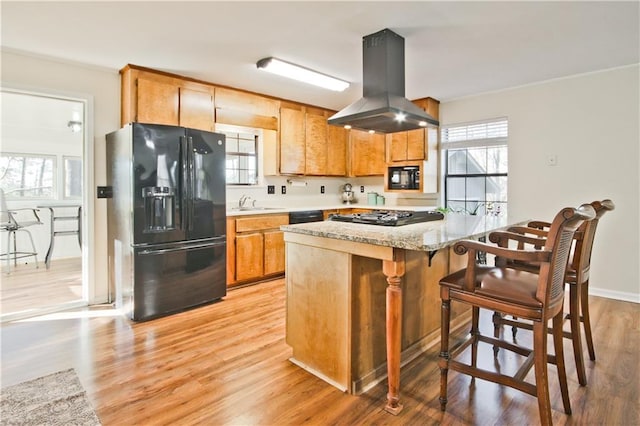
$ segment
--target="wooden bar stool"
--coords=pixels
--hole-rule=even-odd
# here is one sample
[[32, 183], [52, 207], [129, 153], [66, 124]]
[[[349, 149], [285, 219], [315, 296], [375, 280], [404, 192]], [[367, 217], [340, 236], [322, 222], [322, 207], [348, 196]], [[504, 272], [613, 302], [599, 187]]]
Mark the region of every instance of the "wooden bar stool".
[[[439, 282], [442, 304], [440, 368], [441, 374], [440, 405], [444, 412], [447, 401], [447, 375], [449, 369], [499, 384], [509, 386], [537, 397], [541, 423], [547, 425], [552, 423], [547, 372], [547, 362], [556, 363], [565, 413], [571, 414], [563, 352], [562, 333], [564, 290], [564, 278], [574, 233], [582, 223], [595, 217], [595, 211], [591, 205], [586, 204], [576, 208], [565, 208], [556, 215], [545, 240], [505, 232], [515, 240], [537, 246], [542, 245], [541, 249], [510, 249], [470, 240], [459, 241], [453, 248], [458, 255], [468, 253], [468, 264], [466, 268], [445, 277]], [[478, 323], [480, 308], [496, 311], [532, 321], [534, 337], [532, 349], [480, 334]], [[481, 341], [527, 357], [518, 371], [512, 376], [477, 367], [477, 346]], [[472, 305], [472, 322], [470, 334], [466, 340], [449, 349], [450, 309], [451, 300]], [[492, 267], [476, 264], [476, 255], [479, 250], [513, 261], [536, 262], [540, 265], [539, 274], [498, 266]], [[547, 323], [552, 318], [555, 355], [547, 354]], [[471, 364], [455, 360], [471, 344]], [[523, 380], [533, 365], [535, 369], [535, 385]]]
[[[588, 295], [590, 264], [593, 244], [597, 227], [600, 219], [606, 212], [614, 210], [615, 206], [611, 200], [607, 199], [601, 201], [595, 201], [591, 203], [596, 213], [595, 219], [583, 223], [574, 235], [574, 241], [573, 248], [567, 268], [565, 280], [569, 285], [569, 312], [564, 319], [570, 321], [570, 332], [563, 332], [563, 336], [572, 340], [577, 373], [580, 385], [585, 386], [587, 382], [584, 360], [582, 354], [582, 343], [580, 322], [583, 323], [590, 360], [596, 360], [590, 322]], [[526, 227], [510, 227], [509, 231], [525, 235], [529, 234], [546, 239], [550, 226], [549, 222], [533, 221]], [[498, 336], [501, 325], [511, 325], [514, 339], [518, 328], [532, 329], [531, 324], [520, 320], [516, 318], [512, 319], [506, 318], [496, 312], [493, 317], [494, 327], [494, 336]], [[496, 258], [497, 264], [535, 273], [539, 272], [539, 265], [529, 263]], [[501, 238], [499, 233], [495, 233], [493, 242], [504, 248], [508, 244], [507, 240]]]

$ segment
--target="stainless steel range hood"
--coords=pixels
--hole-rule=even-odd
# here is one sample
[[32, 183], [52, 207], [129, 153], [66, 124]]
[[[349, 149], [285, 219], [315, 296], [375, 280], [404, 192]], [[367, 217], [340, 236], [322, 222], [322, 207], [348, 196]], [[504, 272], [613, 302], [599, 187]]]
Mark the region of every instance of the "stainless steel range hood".
[[439, 122], [424, 111], [405, 98], [404, 38], [387, 28], [376, 33], [363, 37], [363, 97], [359, 100], [343, 109], [328, 119], [328, 123], [332, 125], [345, 126], [363, 130], [373, 130], [380, 133], [391, 133], [422, 128], [428, 125], [438, 126]]

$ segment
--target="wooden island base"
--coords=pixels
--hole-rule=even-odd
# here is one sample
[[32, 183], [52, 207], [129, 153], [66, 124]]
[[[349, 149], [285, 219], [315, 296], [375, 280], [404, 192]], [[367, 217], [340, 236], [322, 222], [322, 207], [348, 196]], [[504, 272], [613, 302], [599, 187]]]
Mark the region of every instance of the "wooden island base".
[[[387, 411], [397, 414], [402, 408], [398, 401], [399, 367], [411, 361], [440, 340], [440, 309], [439, 278], [466, 265], [466, 258], [452, 253], [448, 247], [433, 252], [417, 251], [321, 237], [285, 232], [287, 307], [286, 341], [293, 349], [292, 362], [343, 391], [354, 394], [362, 393], [389, 376], [390, 392]], [[452, 318], [456, 318], [454, 325], [458, 327], [470, 320], [470, 312], [464, 305], [453, 306]], [[397, 337], [401, 346], [401, 360], [395, 358], [394, 350], [387, 356], [388, 347], [393, 348]]]

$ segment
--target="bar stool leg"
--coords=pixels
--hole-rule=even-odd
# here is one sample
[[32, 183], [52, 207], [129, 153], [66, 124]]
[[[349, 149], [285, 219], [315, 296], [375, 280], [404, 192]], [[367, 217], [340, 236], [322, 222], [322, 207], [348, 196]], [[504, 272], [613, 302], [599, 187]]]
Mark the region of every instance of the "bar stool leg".
[[583, 321], [587, 345], [590, 357], [591, 360], [595, 361], [596, 359], [595, 352], [592, 335], [590, 321], [588, 296], [588, 286], [589, 282], [588, 280], [583, 283], [581, 287], [581, 306], [582, 316], [581, 321]]
[[51, 216], [50, 219], [50, 233], [51, 231], [50, 240], [50, 244], [47, 252], [45, 258], [45, 264], [47, 271], [50, 267], [50, 261], [52, 254], [54, 246], [54, 242], [55, 230], [54, 226], [55, 222], [55, 216], [53, 208], [49, 208]]
[[579, 283], [573, 283], [569, 285], [570, 293], [569, 297], [571, 338], [573, 345], [574, 355], [579, 384], [586, 387], [587, 383], [584, 360], [583, 357], [580, 324], [580, 293], [579, 288], [581, 287]]
[[37, 251], [35, 246], [34, 241], [31, 234], [28, 230], [23, 229], [23, 231], [25, 231], [29, 237], [31, 243], [33, 256], [35, 261], [36, 269], [38, 269], [39, 268], [37, 256]]
[[10, 274], [11, 258], [11, 234], [15, 232], [16, 231], [9, 231], [7, 234], [7, 243], [6, 264], [6, 275]]
[[17, 250], [16, 235], [16, 231], [14, 231], [12, 232], [13, 236], [13, 252], [14, 268], [18, 267], [17, 266]]

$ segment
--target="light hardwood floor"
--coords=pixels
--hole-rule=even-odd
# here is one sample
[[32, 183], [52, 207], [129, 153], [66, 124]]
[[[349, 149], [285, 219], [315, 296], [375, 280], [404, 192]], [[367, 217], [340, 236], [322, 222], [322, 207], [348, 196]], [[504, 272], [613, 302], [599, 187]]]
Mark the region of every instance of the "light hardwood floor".
[[5, 274], [6, 268], [3, 261], [0, 277], [1, 282], [0, 291], [0, 310], [3, 315], [16, 312], [33, 311], [43, 308], [75, 301], [82, 300], [82, 259], [78, 257], [65, 259], [52, 260], [50, 268], [46, 268], [44, 262], [40, 262], [37, 269], [33, 263], [25, 264], [19, 264], [15, 267], [11, 265], [10, 274]]
[[[405, 409], [396, 417], [384, 411], [386, 381], [359, 396], [345, 394], [289, 362], [290, 350], [285, 342], [285, 302], [284, 279], [234, 290], [221, 302], [149, 322], [132, 323], [119, 316], [110, 316], [109, 306], [68, 314], [2, 325], [2, 387], [66, 368], [74, 367], [103, 425], [191, 425], [285, 425], [316, 424], [371, 425], [490, 424], [519, 425], [539, 423], [536, 400], [529, 395], [451, 372], [449, 376], [449, 403], [445, 414], [438, 409], [439, 377], [436, 347], [402, 369], [401, 398]], [[591, 303], [597, 362], [587, 361], [588, 387], [578, 386], [569, 340], [565, 345], [573, 416], [563, 414], [555, 367], [549, 367], [553, 416], [555, 424], [592, 424], [625, 425], [640, 424], [639, 394], [640, 382], [640, 305], [594, 297]], [[497, 359], [502, 370], [512, 368], [515, 360], [501, 351]], [[490, 364], [495, 364], [491, 347], [480, 356]], [[490, 313], [482, 313], [482, 328], [490, 327]], [[525, 342], [529, 333], [520, 330], [517, 338]]]

